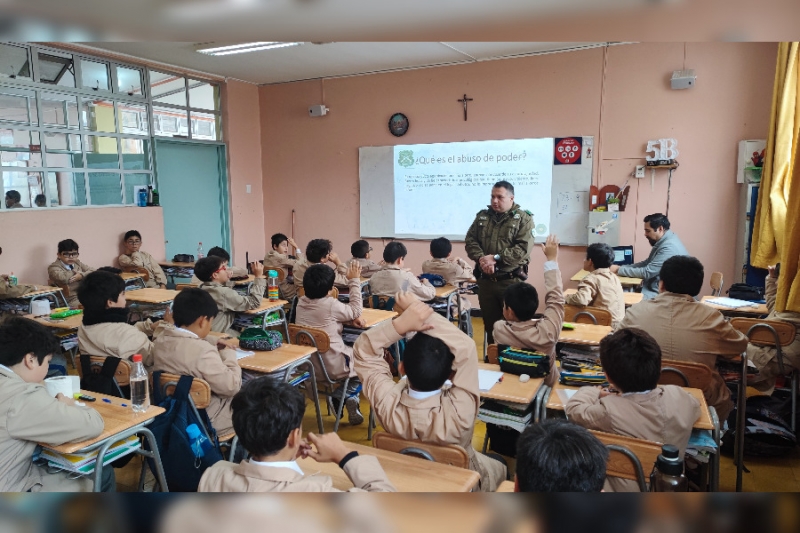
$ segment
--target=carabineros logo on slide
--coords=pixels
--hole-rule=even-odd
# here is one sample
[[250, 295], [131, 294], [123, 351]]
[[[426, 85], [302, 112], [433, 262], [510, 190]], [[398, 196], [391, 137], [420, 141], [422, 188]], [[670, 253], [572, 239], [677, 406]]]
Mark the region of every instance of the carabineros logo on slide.
[[398, 155], [398, 163], [400, 166], [407, 167], [413, 166], [414, 162], [414, 156], [412, 150], [401, 150]]

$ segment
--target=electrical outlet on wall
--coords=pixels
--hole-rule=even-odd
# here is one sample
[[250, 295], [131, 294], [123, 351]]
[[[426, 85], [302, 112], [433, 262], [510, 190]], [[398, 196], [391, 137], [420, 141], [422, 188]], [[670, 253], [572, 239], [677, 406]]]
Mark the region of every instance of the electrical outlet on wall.
[[637, 165], [636, 168], [635, 173], [635, 177], [638, 178], [644, 178], [645, 176], [645, 165]]

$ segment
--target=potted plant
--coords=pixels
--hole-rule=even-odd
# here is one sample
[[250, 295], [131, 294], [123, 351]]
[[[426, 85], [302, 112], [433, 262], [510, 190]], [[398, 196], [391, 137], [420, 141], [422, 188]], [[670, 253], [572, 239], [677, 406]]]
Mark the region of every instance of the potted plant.
[[611, 212], [617, 212], [619, 211], [620, 203], [620, 199], [615, 197], [614, 197], [607, 199], [607, 203], [608, 211]]

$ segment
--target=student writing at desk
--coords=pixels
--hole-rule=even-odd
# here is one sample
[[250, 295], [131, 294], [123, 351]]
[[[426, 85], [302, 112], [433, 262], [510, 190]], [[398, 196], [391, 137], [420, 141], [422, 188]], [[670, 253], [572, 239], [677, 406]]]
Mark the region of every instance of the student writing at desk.
[[565, 297], [566, 304], [580, 306], [592, 306], [608, 310], [612, 317], [612, 327], [616, 327], [625, 315], [624, 293], [619, 278], [610, 271], [614, 257], [614, 251], [610, 246], [604, 243], [595, 243], [587, 246], [587, 255], [582, 268], [590, 273], [580, 281], [576, 293], [570, 294]]

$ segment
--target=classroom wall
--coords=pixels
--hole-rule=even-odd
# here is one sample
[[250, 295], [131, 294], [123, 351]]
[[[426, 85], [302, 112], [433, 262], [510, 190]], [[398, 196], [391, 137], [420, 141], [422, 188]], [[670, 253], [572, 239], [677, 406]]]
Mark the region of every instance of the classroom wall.
[[165, 259], [165, 251], [162, 207], [110, 207], [105, 208], [59, 209], [46, 210], [22, 209], [0, 213], [0, 246], [3, 250], [0, 260], [0, 272], [7, 274], [12, 271], [18, 276], [20, 283], [43, 285], [47, 282], [47, 266], [57, 259], [57, 243], [70, 237], [79, 244], [80, 260], [91, 267], [118, 266], [116, 259], [122, 252], [121, 242], [125, 232], [136, 228], [143, 236], [143, 249], [159, 260]]
[[[349, 245], [359, 237], [358, 147], [367, 146], [593, 134], [597, 139], [594, 182], [601, 186], [610, 183], [622, 185], [636, 164], [644, 164], [646, 141], [663, 137], [677, 138], [681, 165], [673, 177], [669, 215], [674, 228], [691, 252], [699, 257], [709, 271], [722, 270], [728, 287], [734, 280], [735, 221], [733, 217], [740, 185], [735, 184], [737, 142], [742, 139], [766, 138], [777, 45], [770, 43], [661, 43], [616, 46], [607, 48], [383, 74], [265, 86], [259, 89], [264, 190], [276, 193], [264, 195], [265, 238], [278, 231], [290, 234], [292, 208], [296, 211], [295, 238], [302, 247], [312, 238], [329, 237], [342, 258], [349, 257]], [[622, 243], [635, 243], [637, 261], [646, 258], [651, 248], [643, 236], [641, 217], [666, 209], [667, 173], [659, 171], [652, 191], [649, 177], [638, 182], [632, 179], [629, 209], [622, 216]], [[560, 259], [566, 287], [577, 285], [567, 279], [581, 268], [585, 247], [564, 247]], [[696, 88], [675, 92], [668, 87], [672, 71], [683, 68], [685, 52], [686, 68], [695, 68], [698, 78]], [[428, 241], [404, 241], [409, 249], [407, 265], [417, 271], [428, 254]], [[396, 111], [409, 116], [410, 131], [398, 140], [387, 131], [387, 120]], [[542, 291], [542, 252], [533, 250], [531, 282]], [[307, 106], [324, 102], [331, 110], [326, 117], [308, 118]], [[466, 92], [472, 98], [466, 123], [458, 99]], [[371, 240], [378, 259], [382, 250], [381, 240]], [[454, 253], [465, 256], [462, 244], [455, 245]]]

